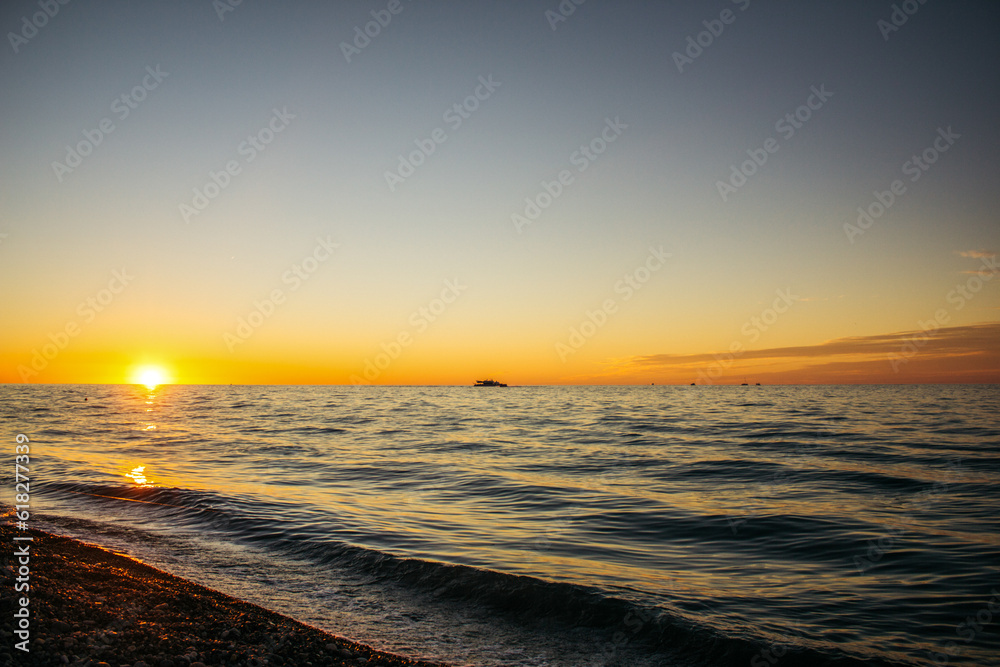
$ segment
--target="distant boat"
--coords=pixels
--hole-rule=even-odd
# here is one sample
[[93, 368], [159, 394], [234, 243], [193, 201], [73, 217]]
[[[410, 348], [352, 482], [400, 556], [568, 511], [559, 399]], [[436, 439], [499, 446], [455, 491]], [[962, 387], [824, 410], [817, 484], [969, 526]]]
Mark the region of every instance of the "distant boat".
[[507, 387], [507, 385], [498, 381], [490, 379], [485, 380], [480, 380], [475, 383], [474, 387]]

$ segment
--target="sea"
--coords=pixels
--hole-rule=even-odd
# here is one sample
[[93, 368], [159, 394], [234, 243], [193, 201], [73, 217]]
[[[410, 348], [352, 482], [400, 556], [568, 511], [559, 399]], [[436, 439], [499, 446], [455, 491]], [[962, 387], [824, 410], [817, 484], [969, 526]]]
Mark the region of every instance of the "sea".
[[30, 440], [30, 526], [90, 542], [350, 639], [402, 655], [467, 666], [645, 666], [1000, 665], [1000, 385], [798, 386], [276, 386], [4, 385], [0, 387], [0, 433], [8, 453], [2, 468], [4, 521], [12, 520], [15, 436]]

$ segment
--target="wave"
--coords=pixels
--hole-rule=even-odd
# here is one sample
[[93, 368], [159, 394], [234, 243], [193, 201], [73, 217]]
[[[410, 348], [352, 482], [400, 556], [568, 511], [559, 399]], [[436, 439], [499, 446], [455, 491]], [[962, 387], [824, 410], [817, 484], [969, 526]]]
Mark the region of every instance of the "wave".
[[[328, 521], [289, 522], [286, 506], [283, 521], [274, 520], [282, 506], [248, 506], [245, 501], [219, 493], [167, 487], [134, 487], [85, 483], [55, 483], [47, 485], [46, 493], [76, 495], [97, 503], [135, 503], [151, 518], [169, 522], [171, 526], [199, 527], [207, 539], [218, 540], [220, 535], [234, 542], [253, 545], [277, 556], [308, 562], [323, 569], [336, 568], [363, 580], [369, 588], [390, 587], [422, 596], [429, 604], [474, 607], [519, 625], [548, 628], [552, 632], [577, 635], [584, 629], [595, 653], [611, 665], [619, 654], [640, 649], [643, 654], [668, 656], [672, 664], [683, 665], [767, 663], [768, 658], [781, 654], [781, 664], [794, 667], [811, 665], [845, 667], [894, 664], [871, 655], [850, 655], [828, 643], [800, 635], [756, 633], [710, 620], [710, 615], [694, 613], [666, 597], [656, 605], [592, 586], [547, 580], [537, 577], [500, 572], [485, 568], [402, 556], [337, 540], [335, 523]], [[784, 535], [780, 548], [796, 547], [800, 541], [789, 534], [789, 520], [760, 517], [746, 534]], [[811, 539], [826, 522], [801, 519], [801, 542]], [[689, 532], [705, 532], [705, 517], [690, 520]], [[716, 529], [724, 525], [724, 517], [708, 522]]]

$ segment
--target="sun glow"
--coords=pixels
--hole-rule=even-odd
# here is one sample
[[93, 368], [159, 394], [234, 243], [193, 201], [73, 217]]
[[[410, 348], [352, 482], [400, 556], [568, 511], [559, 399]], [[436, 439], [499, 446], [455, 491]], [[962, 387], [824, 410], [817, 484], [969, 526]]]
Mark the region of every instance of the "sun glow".
[[142, 486], [150, 484], [144, 473], [145, 466], [137, 466], [124, 475], [129, 478], [130, 478], [138, 485]]
[[165, 369], [159, 366], [151, 366], [147, 365], [136, 368], [132, 374], [132, 383], [144, 385], [148, 388], [152, 389], [160, 385], [170, 383], [169, 375]]

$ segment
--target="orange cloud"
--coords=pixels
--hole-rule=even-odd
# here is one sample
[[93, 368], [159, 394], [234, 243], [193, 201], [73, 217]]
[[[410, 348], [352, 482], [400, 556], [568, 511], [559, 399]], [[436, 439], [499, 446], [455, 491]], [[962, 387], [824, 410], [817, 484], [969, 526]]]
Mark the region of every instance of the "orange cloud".
[[972, 250], [968, 251], [958, 251], [958, 254], [964, 257], [983, 260], [980, 267], [974, 270], [965, 270], [960, 273], [964, 274], [977, 275], [983, 277], [1000, 275], [1000, 265], [997, 264], [996, 257], [996, 253], [987, 251]]
[[814, 345], [749, 350], [733, 353], [707, 353], [683, 355], [662, 354], [633, 357], [624, 361], [618, 371], [648, 376], [654, 373], [680, 380], [695, 380], [695, 375], [705, 381], [729, 382], [747, 376], [776, 383], [847, 383], [1000, 382], [1000, 321], [959, 327], [945, 327], [930, 331], [911, 331], [836, 339]]

